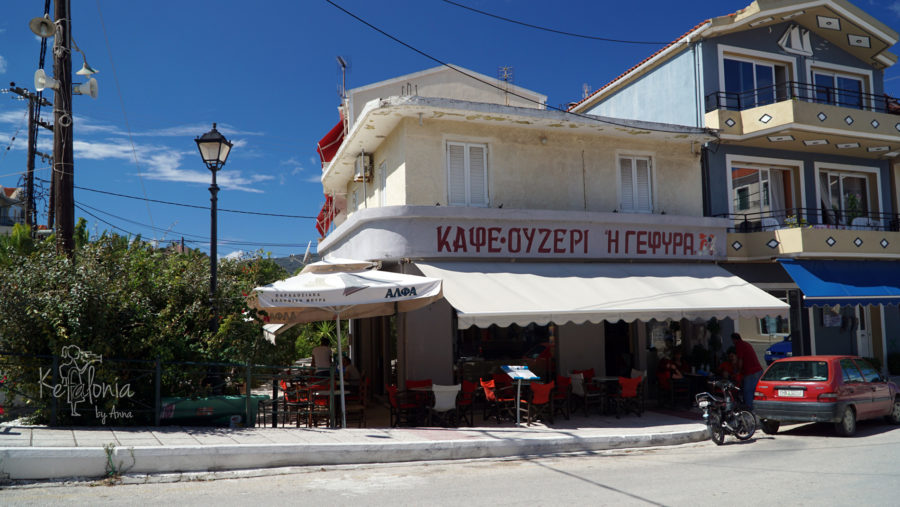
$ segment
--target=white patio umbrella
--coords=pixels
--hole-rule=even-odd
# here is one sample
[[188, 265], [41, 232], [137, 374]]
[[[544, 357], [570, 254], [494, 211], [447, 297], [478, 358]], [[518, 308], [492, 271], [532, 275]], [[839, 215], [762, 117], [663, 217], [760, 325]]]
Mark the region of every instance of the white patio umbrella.
[[[372, 317], [413, 310], [428, 305], [442, 296], [440, 279], [376, 270], [371, 262], [340, 259], [310, 263], [296, 276], [254, 289], [249, 298], [248, 305], [267, 312], [269, 324], [294, 324], [336, 319], [337, 323], [338, 343], [338, 360], [342, 359], [342, 352], [340, 319]], [[339, 373], [342, 426], [346, 428], [343, 368], [338, 368]]]

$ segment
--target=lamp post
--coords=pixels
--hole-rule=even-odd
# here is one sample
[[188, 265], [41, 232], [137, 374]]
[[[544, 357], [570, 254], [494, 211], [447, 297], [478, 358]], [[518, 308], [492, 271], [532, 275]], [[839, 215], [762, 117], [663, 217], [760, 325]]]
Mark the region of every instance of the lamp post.
[[217, 195], [219, 188], [216, 183], [216, 172], [224, 166], [233, 144], [216, 130], [216, 122], [213, 126], [210, 131], [195, 139], [203, 161], [212, 174], [212, 182], [209, 188], [211, 196], [211, 230], [210, 253], [210, 290], [209, 294], [212, 317], [210, 324], [210, 331], [215, 332], [218, 328], [218, 323], [215, 296], [217, 284]]

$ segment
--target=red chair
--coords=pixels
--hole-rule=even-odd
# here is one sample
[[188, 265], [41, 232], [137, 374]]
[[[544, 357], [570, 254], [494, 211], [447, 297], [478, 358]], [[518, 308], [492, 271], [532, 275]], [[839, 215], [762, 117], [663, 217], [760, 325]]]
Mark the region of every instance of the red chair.
[[529, 396], [519, 402], [524, 406], [520, 410], [526, 413], [527, 423], [530, 426], [534, 420], [540, 416], [543, 421], [543, 415], [547, 417], [546, 422], [553, 423], [553, 397], [552, 395], [555, 383], [552, 381], [546, 384], [534, 382], [530, 384]]
[[467, 422], [470, 427], [473, 426], [474, 418], [474, 400], [477, 387], [475, 383], [464, 380], [461, 383], [461, 390], [460, 395], [457, 401], [459, 420]]
[[399, 391], [396, 385], [385, 386], [389, 396], [390, 412], [390, 421], [391, 427], [396, 427], [401, 425], [414, 426], [420, 418], [422, 409], [411, 394], [405, 391]]
[[309, 400], [306, 391], [294, 385], [290, 385], [283, 379], [279, 379], [279, 386], [283, 394], [281, 401], [282, 407], [282, 427], [288, 422], [295, 421], [298, 428], [303, 417], [309, 408]]
[[426, 379], [422, 380], [407, 380], [405, 386], [406, 391], [409, 391], [414, 397], [417, 403], [422, 407], [426, 407], [429, 403], [431, 395], [430, 390], [433, 384], [432, 379]]
[[643, 411], [643, 376], [632, 378], [618, 377], [619, 392], [612, 396], [616, 409], [616, 418], [620, 418], [623, 413], [633, 412], [640, 417]]
[[554, 410], [554, 415], [559, 412], [564, 416], [566, 420], [570, 420], [571, 409], [572, 381], [569, 376], [558, 375], [555, 382], [555, 386], [553, 394]]
[[484, 381], [486, 380], [479, 380], [484, 391], [486, 402], [483, 418], [485, 421], [490, 417], [495, 417], [498, 423], [505, 418], [515, 418], [515, 398], [497, 388], [494, 380]]

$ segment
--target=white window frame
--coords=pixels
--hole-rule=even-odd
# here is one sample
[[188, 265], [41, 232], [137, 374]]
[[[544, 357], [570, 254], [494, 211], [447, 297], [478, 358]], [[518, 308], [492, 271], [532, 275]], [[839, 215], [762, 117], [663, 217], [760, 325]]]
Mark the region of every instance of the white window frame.
[[[656, 169], [654, 161], [655, 157], [652, 153], [632, 152], [617, 152], [616, 157], [616, 169], [617, 193], [618, 211], [628, 213], [644, 213], [648, 214], [653, 213], [656, 208]], [[648, 189], [650, 209], [625, 209], [623, 206], [623, 186], [621, 166], [623, 159], [630, 159], [632, 162], [631, 166], [632, 188], [632, 202], [637, 202], [636, 167], [635, 161], [639, 159], [648, 161], [649, 173]]]
[[875, 185], [875, 194], [877, 198], [877, 208], [872, 201], [868, 201], [869, 212], [882, 213], [884, 209], [881, 188], [881, 173], [878, 167], [837, 164], [821, 162], [814, 163], [814, 172], [816, 196], [815, 204], [817, 209], [817, 213], [820, 224], [823, 220], [820, 203], [822, 198], [820, 184], [821, 173], [827, 174], [831, 173], [846, 176], [864, 177], [868, 183], [870, 180], [869, 175], [874, 175]]
[[[747, 49], [734, 46], [724, 45], [719, 44], [718, 47], [718, 59], [719, 91], [725, 92], [725, 84], [724, 59], [742, 60], [762, 64], [774, 65], [773, 62], [782, 63], [786, 66], [791, 76], [790, 81], [798, 82], [798, 69], [797, 58], [787, 57], [783, 55]], [[773, 68], [773, 81], [775, 76]]]
[[[447, 140], [445, 144], [445, 168], [447, 188], [447, 203], [451, 206], [489, 207], [491, 193], [489, 187], [489, 169], [488, 144], [483, 142], [474, 142], [452, 141]], [[455, 202], [451, 192], [452, 186], [451, 175], [450, 146], [458, 146], [463, 148], [464, 152], [464, 174], [465, 196], [464, 202]], [[484, 190], [483, 202], [473, 202], [473, 185], [472, 176], [471, 153], [473, 148], [481, 148], [483, 152], [483, 162], [484, 172], [482, 185]]]
[[800, 160], [783, 159], [735, 155], [729, 154], [726, 158], [727, 191], [729, 196], [728, 201], [729, 214], [733, 215], [737, 212], [734, 207], [733, 190], [733, 183], [732, 172], [735, 166], [740, 166], [756, 168], [785, 168], [791, 171], [795, 171], [792, 183], [799, 187], [800, 199], [800, 208], [806, 208], [805, 184], [803, 184], [804, 166], [804, 162]]

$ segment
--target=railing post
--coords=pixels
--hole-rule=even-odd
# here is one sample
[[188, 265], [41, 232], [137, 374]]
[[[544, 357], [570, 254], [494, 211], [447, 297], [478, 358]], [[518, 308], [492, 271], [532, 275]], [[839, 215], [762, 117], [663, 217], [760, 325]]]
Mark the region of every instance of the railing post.
[[276, 373], [273, 377], [272, 414], [272, 427], [277, 429], [278, 411], [278, 373]]
[[[55, 353], [52, 357], [52, 385], [57, 386], [59, 382], [59, 357]], [[58, 399], [56, 396], [51, 396], [51, 409], [50, 426], [56, 426], [58, 421], [57, 422]]]
[[251, 394], [251, 366], [249, 362], [245, 366], [245, 388], [246, 404], [245, 408], [246, 412], [245, 417], [245, 427], [255, 427], [255, 418], [251, 418], [251, 401], [252, 403]]
[[161, 358], [157, 356], [155, 363], [154, 388], [154, 422], [155, 426], [160, 426], [161, 414]]

